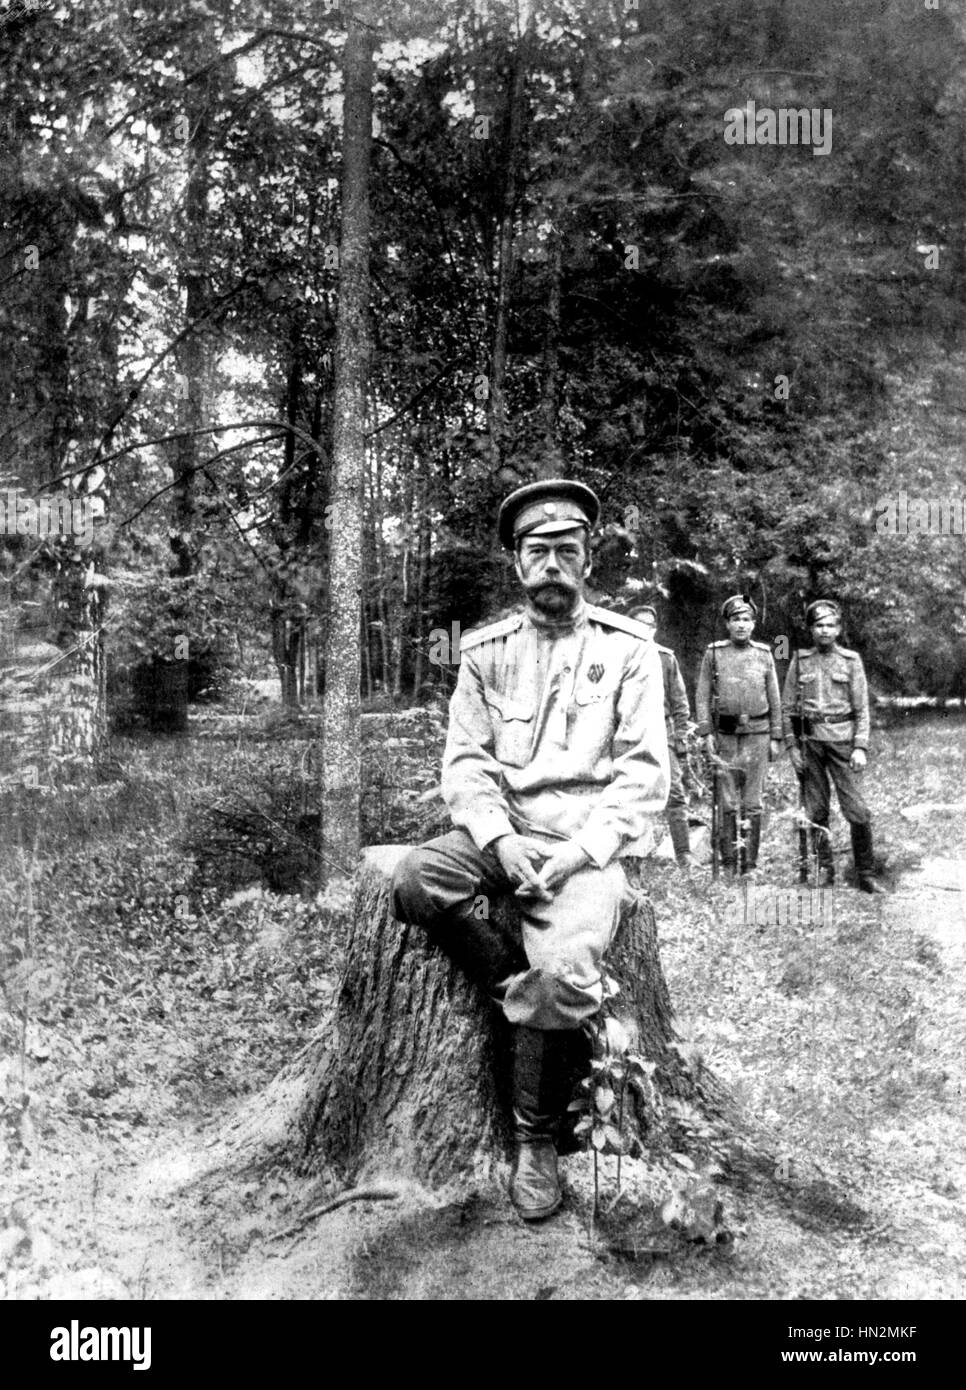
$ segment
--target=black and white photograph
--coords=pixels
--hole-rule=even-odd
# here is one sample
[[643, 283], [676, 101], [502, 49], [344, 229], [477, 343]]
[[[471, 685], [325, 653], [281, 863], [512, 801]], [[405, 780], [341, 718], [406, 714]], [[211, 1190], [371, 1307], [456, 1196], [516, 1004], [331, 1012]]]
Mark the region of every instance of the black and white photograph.
[[966, 15], [961, 0], [21, 0], [0, 0], [0, 1300], [40, 1315], [40, 1362], [106, 1362], [169, 1374], [187, 1366], [151, 1308], [235, 1307], [239, 1341], [275, 1304], [559, 1301], [726, 1305], [775, 1325], [762, 1365], [926, 1361], [920, 1306], [966, 1298]]

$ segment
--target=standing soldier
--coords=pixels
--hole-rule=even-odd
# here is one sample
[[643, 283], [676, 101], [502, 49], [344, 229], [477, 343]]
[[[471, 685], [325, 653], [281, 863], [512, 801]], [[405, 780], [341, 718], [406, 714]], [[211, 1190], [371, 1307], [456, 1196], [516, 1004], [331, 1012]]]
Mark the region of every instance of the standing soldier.
[[858, 653], [836, 644], [841, 631], [841, 607], [832, 600], [818, 600], [809, 605], [804, 616], [815, 646], [794, 653], [790, 663], [783, 694], [784, 739], [797, 774], [802, 778], [806, 815], [816, 828], [811, 832], [818, 857], [822, 882], [827, 885], [834, 883], [834, 868], [828, 831], [830, 804], [830, 780], [835, 784], [841, 811], [850, 826], [857, 885], [863, 891], [874, 895], [885, 891], [875, 878], [871, 813], [858, 788], [858, 776], [866, 767], [870, 725], [868, 690], [862, 661]]
[[[707, 751], [737, 769], [741, 786], [737, 790], [730, 776], [722, 779], [720, 792], [723, 811], [720, 819], [719, 840], [721, 861], [731, 874], [756, 870], [760, 838], [762, 793], [768, 762], [781, 756], [782, 718], [777, 673], [769, 646], [750, 640], [758, 613], [755, 605], [747, 596], [735, 595], [726, 600], [721, 611], [729, 633], [728, 639], [711, 643], [703, 656], [696, 692], [698, 734], [706, 739]], [[746, 827], [740, 863], [736, 853], [738, 816]]]
[[[670, 762], [670, 789], [666, 810], [669, 832], [677, 863], [683, 870], [692, 866], [688, 818], [688, 802], [684, 787], [681, 759], [686, 753], [688, 727], [690, 720], [690, 708], [683, 678], [678, 661], [673, 650], [654, 642], [661, 661], [664, 690], [664, 710]], [[632, 610], [631, 615], [649, 634], [652, 639], [656, 638], [657, 616], [656, 609], [650, 605], [642, 605]]]

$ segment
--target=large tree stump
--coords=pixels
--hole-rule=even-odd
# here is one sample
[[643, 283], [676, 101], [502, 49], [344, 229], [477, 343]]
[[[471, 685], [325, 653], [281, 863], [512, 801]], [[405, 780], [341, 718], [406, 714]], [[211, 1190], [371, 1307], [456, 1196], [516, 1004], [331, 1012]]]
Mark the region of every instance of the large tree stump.
[[[352, 1183], [376, 1173], [402, 1174], [433, 1186], [460, 1176], [484, 1180], [505, 1156], [509, 1134], [507, 1087], [510, 1031], [500, 1010], [431, 943], [423, 929], [394, 921], [387, 900], [392, 872], [405, 846], [378, 846], [365, 850], [357, 881], [342, 981], [331, 1013], [315, 1037], [257, 1100], [241, 1112], [225, 1138], [232, 1151], [232, 1164], [272, 1158], [302, 1171], [330, 1174]], [[696, 1098], [696, 1086], [673, 1045], [670, 999], [659, 959], [653, 909], [641, 893], [625, 912], [606, 965], [620, 992], [604, 1007], [635, 1034], [632, 1050], [656, 1064], [653, 1087], [661, 1097]], [[661, 1105], [648, 1106], [636, 1097], [625, 1110], [625, 1132], [631, 1151], [658, 1144], [669, 1120]], [[511, 900], [498, 910], [513, 915]]]

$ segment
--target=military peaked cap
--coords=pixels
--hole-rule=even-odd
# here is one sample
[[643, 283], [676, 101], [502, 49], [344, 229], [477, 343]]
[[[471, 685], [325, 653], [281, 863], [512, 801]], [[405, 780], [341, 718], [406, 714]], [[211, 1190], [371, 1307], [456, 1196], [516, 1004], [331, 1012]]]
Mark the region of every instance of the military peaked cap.
[[811, 625], [827, 617], [831, 617], [837, 621], [841, 620], [841, 609], [838, 603], [832, 600], [821, 599], [811, 603], [806, 607], [805, 618], [806, 624]]
[[722, 604], [721, 615], [726, 621], [747, 610], [755, 620], [759, 614], [756, 605], [748, 596], [738, 594], [730, 597]]
[[498, 520], [498, 531], [501, 542], [508, 549], [513, 549], [516, 542], [525, 535], [552, 534], [582, 526], [590, 530], [596, 525], [600, 512], [600, 502], [591, 488], [575, 480], [547, 479], [525, 485], [512, 492], [501, 505]]
[[631, 612], [629, 616], [633, 617], [635, 620], [640, 621], [650, 618], [656, 626], [658, 620], [656, 608], [652, 605], [646, 604], [636, 606]]

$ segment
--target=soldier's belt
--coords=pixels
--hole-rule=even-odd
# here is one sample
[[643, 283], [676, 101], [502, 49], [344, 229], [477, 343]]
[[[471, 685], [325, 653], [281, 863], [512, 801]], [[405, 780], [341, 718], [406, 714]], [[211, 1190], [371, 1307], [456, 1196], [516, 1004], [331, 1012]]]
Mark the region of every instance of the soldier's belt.
[[796, 738], [810, 735], [816, 725], [836, 725], [853, 724], [855, 715], [826, 716], [817, 714], [807, 716], [792, 715], [791, 720], [792, 730]]
[[770, 714], [767, 709], [761, 713], [749, 715], [719, 715], [717, 719], [717, 728], [719, 733], [731, 735], [747, 730], [749, 725], [754, 721], [767, 720]]

